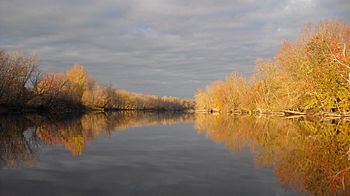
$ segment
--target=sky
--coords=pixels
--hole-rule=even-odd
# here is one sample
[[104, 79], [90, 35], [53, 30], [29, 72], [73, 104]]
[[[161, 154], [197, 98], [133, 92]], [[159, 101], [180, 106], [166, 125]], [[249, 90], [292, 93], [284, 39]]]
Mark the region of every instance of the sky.
[[273, 58], [280, 44], [285, 40], [292, 40], [296, 38], [303, 26], [307, 23], [316, 23], [322, 20], [339, 20], [350, 23], [350, 0], [192, 0], [41, 0], [0, 0], [0, 48], [10, 51], [18, 50], [25, 53], [34, 53], [40, 57], [40, 68], [45, 72], [64, 72], [76, 63], [84, 65], [87, 73], [100, 82], [106, 84], [110, 83], [120, 88], [147, 94], [175, 96], [183, 98], [189, 98], [193, 96], [197, 88], [204, 88], [213, 81], [223, 79], [232, 71], [238, 71], [248, 75], [253, 73], [256, 58]]

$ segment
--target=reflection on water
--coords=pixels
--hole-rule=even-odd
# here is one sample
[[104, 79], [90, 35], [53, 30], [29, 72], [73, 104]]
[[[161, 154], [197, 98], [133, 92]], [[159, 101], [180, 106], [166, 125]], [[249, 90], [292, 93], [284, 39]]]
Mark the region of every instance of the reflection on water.
[[22, 162], [32, 163], [36, 152], [41, 143], [40, 139], [35, 135], [33, 133], [33, 129], [29, 127], [33, 124], [29, 120], [21, 117], [15, 116], [0, 117], [0, 167], [14, 167], [18, 166]]
[[64, 145], [67, 150], [71, 151], [72, 155], [80, 155], [83, 151], [86, 144], [90, 141], [95, 139], [101, 135], [108, 135], [112, 132], [125, 130], [129, 128], [142, 126], [162, 124], [174, 124], [180, 122], [186, 122], [193, 121], [193, 115], [177, 113], [157, 113], [129, 112], [115, 112], [111, 113], [91, 113], [83, 115], [53, 116], [28, 115], [26, 116], [0, 116], [0, 166], [15, 168], [22, 164], [32, 164], [38, 151], [42, 145]]
[[[258, 118], [250, 116], [212, 115], [201, 114], [195, 115], [190, 114], [122, 112], [112, 113], [93, 113], [82, 115], [60, 116], [45, 116], [37, 115], [17, 116], [0, 116], [0, 168], [17, 168], [23, 165], [31, 165], [36, 163], [39, 153], [48, 145], [62, 145], [75, 156], [83, 153], [86, 146], [90, 141], [95, 140], [100, 136], [109, 136], [112, 132], [125, 130], [129, 128], [160, 124], [164, 125], [182, 122], [193, 122], [199, 135], [205, 134], [213, 141], [217, 143], [223, 143], [225, 147], [235, 154], [247, 148], [254, 155], [256, 168], [272, 168], [279, 180], [286, 190], [290, 189], [314, 195], [328, 195], [333, 194], [350, 195], [350, 123], [346, 121], [310, 121], [299, 119], [287, 119], [268, 117]], [[192, 148], [188, 149], [190, 154], [200, 153], [203, 148]], [[170, 162], [168, 166], [163, 166], [165, 170], [174, 167], [178, 172], [178, 165], [170, 165], [177, 162]], [[163, 136], [154, 135], [154, 141], [161, 143]], [[175, 152], [171, 147], [164, 148], [166, 153]], [[187, 166], [186, 172], [193, 171], [193, 166]], [[126, 149], [131, 148], [126, 141]], [[186, 137], [180, 134], [175, 137]], [[196, 142], [189, 139], [188, 142]], [[206, 153], [210, 156], [214, 154]], [[215, 160], [219, 164], [220, 160]]]
[[206, 134], [214, 141], [218, 143], [222, 143], [230, 150], [234, 152], [240, 152], [244, 147], [248, 147], [255, 157], [255, 162], [257, 167], [273, 167], [275, 174], [286, 188], [292, 188], [301, 192], [306, 192], [313, 195], [324, 195], [339, 194], [350, 195], [350, 123], [347, 121], [334, 121], [313, 122], [297, 119], [281, 120], [281, 118], [257, 118], [249, 116], [245, 117], [240, 117], [216, 115], [197, 115], [195, 125], [198, 132]]

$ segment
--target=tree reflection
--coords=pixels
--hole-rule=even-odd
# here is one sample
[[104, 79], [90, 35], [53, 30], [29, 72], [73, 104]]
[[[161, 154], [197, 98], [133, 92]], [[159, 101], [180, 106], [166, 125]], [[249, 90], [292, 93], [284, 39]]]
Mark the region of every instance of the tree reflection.
[[20, 163], [25, 162], [30, 163], [34, 160], [35, 154], [37, 150], [41, 143], [34, 133], [36, 131], [31, 128], [32, 124], [30, 120], [29, 120], [23, 116], [7, 116], [0, 118], [0, 167], [17, 167]]
[[267, 117], [256, 118], [250, 116], [242, 117], [238, 117], [227, 115], [196, 115], [195, 126], [199, 133], [205, 133], [215, 142], [222, 143], [229, 149], [234, 152], [239, 152], [246, 146], [253, 152], [255, 159], [256, 167], [273, 167], [276, 174], [285, 188], [292, 188], [297, 191], [304, 192], [314, 195], [350, 194], [350, 123], [346, 121], [310, 121], [299, 119], [286, 119]]
[[184, 122], [193, 121], [193, 115], [189, 114], [174, 113], [140, 112], [112, 112], [110, 113], [91, 113], [83, 115], [47, 116], [34, 115], [20, 116], [16, 115], [10, 116], [0, 116], [0, 168], [7, 167], [17, 167], [23, 164], [32, 164], [35, 159], [37, 153], [43, 145], [64, 145], [67, 150], [71, 151], [72, 155], [81, 155], [85, 146], [89, 141], [93, 140], [102, 135], [109, 136], [114, 131], [121, 131], [133, 127], [162, 124], [174, 124], [180, 122]]
[[[195, 118], [195, 126], [197, 131], [207, 135], [215, 142], [222, 143], [233, 152], [239, 152], [245, 148], [249, 148], [254, 155], [256, 167], [273, 167], [276, 175], [285, 187], [315, 195], [350, 194], [350, 122], [337, 120], [321, 121], [310, 121], [302, 119], [285, 119], [269, 117], [261, 117], [225, 115], [197, 114]], [[109, 136], [112, 132], [121, 131], [134, 127], [162, 124], [174, 124], [180, 122], [192, 122], [194, 116], [190, 114], [123, 112], [115, 112], [111, 113], [92, 113], [84, 115], [56, 116], [46, 116], [34, 115], [20, 116], [16, 115], [0, 117], [0, 168], [18, 167], [23, 164], [28, 165], [35, 163], [38, 151], [45, 145], [62, 145], [74, 155], [80, 155], [89, 142], [101, 136]]]

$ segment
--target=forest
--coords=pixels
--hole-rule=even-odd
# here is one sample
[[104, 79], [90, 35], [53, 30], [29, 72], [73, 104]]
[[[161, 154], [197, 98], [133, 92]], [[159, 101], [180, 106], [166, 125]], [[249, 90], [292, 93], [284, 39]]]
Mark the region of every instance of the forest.
[[222, 81], [215, 81], [205, 89], [198, 89], [195, 96], [196, 107], [196, 111], [234, 113], [254, 113], [267, 114], [290, 115], [290, 114], [332, 116], [349, 116], [350, 106], [350, 57], [349, 53], [350, 41], [350, 28], [349, 24], [337, 21], [323, 21], [315, 25], [310, 24], [305, 26], [296, 40], [290, 41], [285, 41], [278, 50], [274, 58], [270, 59], [256, 59], [255, 73], [248, 77], [241, 73], [233, 72]]
[[182, 111], [195, 108], [193, 100], [180, 99], [175, 97], [167, 97], [153, 96], [130, 92], [125, 90], [116, 88], [111, 85], [103, 85], [97, 82], [86, 74], [83, 66], [78, 64], [73, 65], [71, 69], [64, 73], [51, 73], [44, 75], [39, 69], [38, 57], [35, 55], [28, 55], [17, 52], [7, 52], [4, 50], [0, 50], [0, 113], [12, 112], [35, 111], [66, 112], [92, 110], [146, 110], [169, 111]]

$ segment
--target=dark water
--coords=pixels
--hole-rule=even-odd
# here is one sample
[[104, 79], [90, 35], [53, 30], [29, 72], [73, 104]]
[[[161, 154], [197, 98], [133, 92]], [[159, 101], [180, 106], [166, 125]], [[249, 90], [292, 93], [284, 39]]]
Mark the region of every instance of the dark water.
[[[236, 118], [232, 116], [192, 115], [149, 113], [116, 113], [104, 114], [100, 113], [80, 116], [66, 116], [62, 117], [33, 115], [27, 116], [5, 116], [0, 118], [1, 125], [0, 140], [1, 149], [0, 176], [0, 195], [293, 195], [308, 194], [327, 195], [336, 193], [345, 195], [349, 194], [350, 165], [346, 153], [350, 146], [349, 123], [345, 122], [315, 122], [276, 119], [272, 118], [260, 119], [249, 117]], [[320, 128], [324, 133], [319, 134]]]

